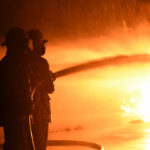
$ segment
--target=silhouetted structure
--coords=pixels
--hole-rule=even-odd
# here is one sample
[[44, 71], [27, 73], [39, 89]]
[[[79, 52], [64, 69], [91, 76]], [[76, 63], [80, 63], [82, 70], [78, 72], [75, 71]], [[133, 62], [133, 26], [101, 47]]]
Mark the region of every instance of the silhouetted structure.
[[28, 66], [28, 62], [26, 56], [26, 54], [28, 50], [28, 41], [26, 32], [22, 29], [17, 27], [9, 30], [6, 36], [6, 40], [5, 41], [2, 45], [7, 47], [7, 49], [6, 56], [1, 60], [0, 65], [0, 71], [1, 69], [0, 78], [0, 118], [1, 124], [4, 128], [5, 139], [4, 150], [28, 150], [33, 149], [31, 141], [29, 126], [29, 115], [31, 111], [31, 104], [29, 79], [28, 72], [29, 74]]
[[32, 41], [33, 47], [33, 51], [30, 53], [31, 61], [32, 59], [31, 64], [32, 71], [31, 73], [32, 77], [31, 81], [33, 94], [33, 106], [34, 104], [33, 113], [33, 128], [32, 126], [33, 132], [33, 136], [35, 147], [36, 150], [44, 150], [46, 149], [48, 134], [48, 125], [51, 120], [50, 114], [51, 116], [50, 107], [50, 102], [49, 104], [50, 99], [48, 94], [53, 92], [54, 90], [53, 79], [52, 75], [49, 70], [49, 65], [47, 61], [47, 60], [42, 57], [41, 56], [45, 54], [45, 43], [47, 42], [43, 37], [42, 33], [38, 30], [37, 29], [33, 29], [28, 32], [29, 37]]

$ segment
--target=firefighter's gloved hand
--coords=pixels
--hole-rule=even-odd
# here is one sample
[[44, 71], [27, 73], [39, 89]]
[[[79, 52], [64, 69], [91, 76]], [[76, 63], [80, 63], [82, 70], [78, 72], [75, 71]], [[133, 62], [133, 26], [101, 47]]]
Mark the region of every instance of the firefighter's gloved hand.
[[56, 79], [55, 74], [51, 71], [49, 71], [49, 74], [52, 81], [55, 81]]

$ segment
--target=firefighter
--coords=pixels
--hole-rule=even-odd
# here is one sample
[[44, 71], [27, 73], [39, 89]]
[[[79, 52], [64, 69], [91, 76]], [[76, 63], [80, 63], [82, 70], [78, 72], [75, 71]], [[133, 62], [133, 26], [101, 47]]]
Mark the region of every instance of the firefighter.
[[29, 126], [29, 116], [31, 112], [32, 105], [31, 103], [30, 88], [29, 79], [28, 72], [29, 74], [28, 65], [28, 60], [26, 56], [26, 54], [29, 48], [28, 45], [28, 38], [27, 34], [23, 29], [18, 27], [14, 27], [9, 30], [6, 36], [5, 42], [1, 45], [6, 47], [7, 49], [6, 54], [3, 58], [0, 63], [0, 68], [1, 72], [0, 77], [0, 118], [1, 126], [3, 126], [5, 139], [4, 150], [33, 150], [33, 146], [31, 141]]
[[46, 149], [48, 134], [48, 128], [49, 122], [51, 122], [50, 100], [49, 93], [50, 95], [53, 91], [54, 93], [54, 85], [53, 83], [54, 79], [50, 70], [49, 69], [49, 65], [47, 61], [47, 60], [42, 57], [45, 53], [46, 48], [45, 45], [47, 41], [47, 40], [44, 39], [43, 35], [39, 30], [35, 29], [28, 31], [28, 35], [30, 39], [32, 42], [32, 46], [33, 48], [31, 52], [30, 52], [32, 71], [32, 78], [31, 82], [33, 94], [33, 106], [34, 104], [33, 113], [33, 125], [32, 129], [33, 133], [33, 136], [35, 147], [36, 150], [44, 150]]

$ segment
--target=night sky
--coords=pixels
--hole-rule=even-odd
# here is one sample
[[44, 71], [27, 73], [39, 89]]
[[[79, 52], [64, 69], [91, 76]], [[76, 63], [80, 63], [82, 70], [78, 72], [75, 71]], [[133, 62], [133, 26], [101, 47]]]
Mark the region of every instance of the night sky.
[[129, 26], [134, 26], [134, 22], [137, 21], [137, 16], [139, 16], [140, 10], [140, 6], [146, 3], [146, 6], [149, 2], [149, 0], [144, 0], [141, 4], [140, 0], [43, 0], [0, 0], [0, 37], [4, 37], [9, 28], [16, 26], [20, 26], [27, 30], [33, 28], [37, 28], [44, 32], [45, 35], [50, 39], [69, 39], [81, 37], [88, 37], [97, 36], [103, 34], [105, 34], [108, 30], [112, 30], [112, 27], [117, 26], [122, 26], [123, 20], [125, 20]]

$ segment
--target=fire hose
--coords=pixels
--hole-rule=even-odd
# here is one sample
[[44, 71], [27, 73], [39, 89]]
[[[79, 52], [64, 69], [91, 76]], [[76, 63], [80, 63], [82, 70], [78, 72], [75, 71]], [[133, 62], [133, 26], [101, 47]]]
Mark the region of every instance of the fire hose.
[[63, 69], [64, 70], [60, 70], [54, 73], [53, 74], [55, 78], [58, 78], [68, 75], [78, 72], [91, 69], [103, 67], [108, 66], [113, 66], [129, 64], [136, 63], [146, 62], [144, 63], [150, 62], [150, 55], [148, 54], [138, 54], [134, 55], [120, 55], [112, 57], [107, 57], [105, 58], [92, 61], [91, 61], [84, 63], [78, 65]]
[[[102, 147], [101, 146], [97, 144], [92, 142], [80, 141], [65, 140], [48, 140], [47, 142], [47, 146], [82, 146], [92, 148], [98, 150], [102, 150]], [[4, 144], [0, 144], [0, 150], [2, 149], [3, 145]]]
[[48, 140], [47, 145], [48, 146], [84, 146], [92, 148], [97, 150], [101, 150], [101, 146], [97, 144], [92, 142], [80, 141], [66, 140]]

